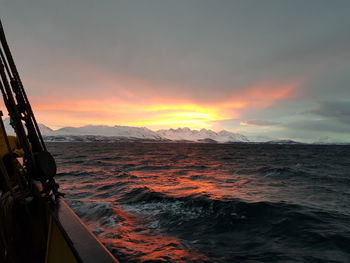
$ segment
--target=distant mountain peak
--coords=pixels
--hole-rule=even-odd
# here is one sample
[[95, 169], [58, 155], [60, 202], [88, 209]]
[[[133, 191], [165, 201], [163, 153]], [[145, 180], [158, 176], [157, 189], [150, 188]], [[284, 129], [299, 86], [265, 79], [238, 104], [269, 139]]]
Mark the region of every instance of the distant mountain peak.
[[[5, 128], [6, 131], [8, 135], [15, 135], [14, 129], [13, 128], [10, 123], [10, 118], [5, 118], [3, 121]], [[46, 135], [51, 133], [53, 130], [47, 126], [39, 123], [38, 126], [42, 134], [42, 135]]]
[[122, 137], [127, 138], [127, 137], [134, 138], [158, 140], [162, 139], [157, 133], [146, 128], [142, 127], [116, 126], [98, 125], [85, 125], [87, 126], [75, 127], [66, 127], [53, 131], [50, 135], [54, 136], [57, 135], [85, 136], [87, 135], [96, 136], [118, 137]]
[[249, 140], [243, 135], [226, 131], [216, 132], [204, 128], [200, 130], [192, 130], [187, 127], [182, 128], [172, 129], [166, 129], [158, 130], [157, 133], [163, 138], [175, 141], [195, 141], [199, 142], [208, 141], [206, 142], [213, 141], [222, 143], [229, 142], [248, 142]]

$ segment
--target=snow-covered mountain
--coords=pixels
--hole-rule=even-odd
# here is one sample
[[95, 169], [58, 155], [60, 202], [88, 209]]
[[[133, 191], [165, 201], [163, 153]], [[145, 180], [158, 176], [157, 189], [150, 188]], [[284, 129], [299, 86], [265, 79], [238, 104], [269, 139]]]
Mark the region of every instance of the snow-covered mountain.
[[176, 129], [160, 130], [156, 132], [162, 137], [174, 141], [203, 141], [207, 139], [215, 141], [220, 143], [229, 142], [248, 142], [249, 140], [243, 135], [236, 133], [234, 133], [223, 130], [217, 133], [211, 130], [206, 129], [196, 130], [192, 130], [188, 128], [180, 128]]
[[295, 140], [285, 139], [281, 139], [277, 140], [273, 140], [265, 142], [265, 143], [272, 144], [302, 144], [301, 142], [293, 141]]
[[52, 129], [47, 126], [44, 125], [39, 123], [38, 125], [39, 129], [40, 130], [42, 135], [50, 135], [53, 131]]
[[14, 130], [10, 124], [10, 118], [7, 118], [3, 120], [3, 121], [5, 128], [6, 131], [8, 135], [13, 135], [15, 134]]
[[86, 135], [114, 137], [135, 138], [141, 139], [162, 140], [162, 137], [157, 134], [157, 133], [146, 128], [133, 127], [125, 126], [117, 126], [95, 125], [86, 125], [88, 126], [76, 127], [66, 127], [53, 131], [48, 135], [52, 136], [61, 135], [59, 136], [66, 135], [71, 135], [75, 136]]
[[188, 128], [183, 128], [164, 130], [160, 130], [155, 132], [146, 128], [123, 126], [115, 126], [93, 125], [89, 125], [81, 127], [65, 127], [51, 132], [46, 135], [53, 136], [100, 136], [137, 139], [156, 140], [164, 141], [162, 140], [181, 141], [200, 141], [205, 142], [210, 140], [221, 143], [228, 142], [247, 142], [248, 140], [245, 136], [227, 131], [221, 131], [217, 133], [213, 131], [205, 129], [199, 130], [192, 130]]
[[[206, 142], [216, 142], [220, 143], [233, 142], [248, 142], [248, 138], [238, 133], [234, 133], [223, 130], [219, 132], [215, 132], [207, 129], [196, 130], [192, 130], [188, 128], [183, 128], [164, 130], [160, 130], [156, 132], [144, 127], [115, 126], [97, 125], [90, 125], [79, 127], [65, 127], [57, 130], [53, 130], [45, 125], [41, 124], [38, 124], [42, 134], [48, 141], [122, 141], [129, 140], [133, 141], [141, 140], [164, 141], [183, 141]], [[4, 120], [5, 127], [9, 135], [14, 135], [14, 131], [10, 125], [10, 119], [8, 118]]]
[[[116, 126], [94, 125], [90, 125], [79, 127], [65, 127], [57, 130], [53, 130], [45, 125], [41, 124], [38, 124], [40, 130], [43, 136], [51, 136], [51, 140], [55, 140], [52, 137], [60, 136], [62, 139], [62, 136], [73, 136], [76, 140], [78, 136], [84, 136], [85, 139], [87, 135], [88, 136], [96, 136], [100, 138], [103, 137], [115, 137], [137, 139], [162, 140], [164, 139], [156, 133], [146, 128], [133, 127], [123, 126]], [[10, 119], [6, 118], [4, 121], [5, 128], [9, 136], [10, 135], [15, 135], [14, 131], [10, 123]]]
[[[8, 135], [15, 135], [15, 134], [14, 130], [10, 124], [10, 118], [7, 118], [3, 120], [4, 124], [6, 130]], [[43, 136], [44, 135], [50, 135], [53, 131], [52, 129], [42, 124], [38, 124], [40, 130]]]
[[[63, 141], [94, 142], [101, 141], [105, 142], [138, 141], [183, 141], [207, 143], [249, 142], [277, 144], [295, 144], [299, 142], [283, 139], [278, 140], [268, 136], [260, 135], [246, 137], [244, 135], [223, 130], [219, 132], [215, 132], [209, 129], [193, 130], [189, 128], [166, 129], [155, 131], [143, 127], [117, 126], [95, 125], [90, 125], [79, 127], [66, 127], [56, 130], [54, 130], [43, 124], [38, 124], [40, 130], [46, 141]], [[328, 137], [323, 137], [312, 143], [315, 144], [340, 144], [349, 145], [349, 142], [344, 142]], [[15, 135], [13, 128], [11, 127], [9, 118], [5, 118], [3, 122], [8, 135]]]

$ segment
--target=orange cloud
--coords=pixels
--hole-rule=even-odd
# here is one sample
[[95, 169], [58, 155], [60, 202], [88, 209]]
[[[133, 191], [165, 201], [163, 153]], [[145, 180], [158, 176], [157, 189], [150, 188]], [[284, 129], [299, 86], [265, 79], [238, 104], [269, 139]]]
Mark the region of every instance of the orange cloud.
[[33, 108], [37, 113], [38, 117], [42, 122], [47, 123], [57, 127], [61, 125], [73, 125], [96, 124], [116, 125], [116, 124], [136, 126], [147, 126], [156, 128], [179, 127], [185, 126], [196, 129], [207, 127], [211, 127], [209, 122], [217, 120], [232, 118], [233, 116], [238, 117], [233, 112], [229, 114], [219, 105], [200, 105], [193, 103], [187, 103], [170, 101], [167, 103], [156, 104], [153, 102], [149, 104], [145, 103], [136, 103], [108, 100], [104, 101], [78, 101], [62, 104], [47, 104], [37, 105]]
[[246, 122], [240, 122], [240, 125], [245, 126], [256, 126], [256, 124], [254, 124]]
[[301, 81], [295, 81], [282, 83], [270, 82], [257, 83], [239, 90], [235, 89], [224, 96], [224, 99], [217, 99], [211, 102], [188, 99], [187, 94], [176, 93], [176, 85], [170, 89], [172, 93], [168, 94], [159, 93], [162, 89], [161, 84], [127, 76], [111, 76], [87, 66], [76, 63], [74, 65], [86, 74], [86, 79], [76, 83], [65, 82], [53, 85], [49, 82], [25, 79], [29, 90], [33, 92], [33, 96], [29, 93], [33, 108], [39, 121], [55, 128], [66, 126], [78, 126], [90, 124], [145, 126], [155, 129], [186, 126], [194, 129], [207, 128], [212, 128], [215, 121], [241, 118], [242, 110], [249, 108], [263, 108], [271, 106], [277, 100], [293, 98], [295, 90], [301, 85]]
[[[207, 128], [212, 128], [212, 121], [235, 119], [241, 118], [240, 110], [253, 107], [258, 108], [267, 107], [273, 104], [276, 100], [288, 98], [295, 85], [290, 84], [283, 86], [280, 89], [276, 86], [269, 88], [263, 86], [253, 87], [244, 94], [237, 96], [237, 99], [233, 98], [226, 101], [213, 103], [202, 103], [178, 100], [166, 98], [147, 101], [142, 100], [133, 102], [113, 99], [99, 100], [75, 100], [67, 101], [61, 104], [52, 101], [49, 103], [37, 103], [33, 106], [41, 122], [46, 123], [55, 127], [70, 125], [76, 126], [88, 124], [93, 124], [143, 126], [157, 129], [161, 128], [178, 127], [189, 127], [194, 129]], [[248, 123], [241, 122], [241, 125], [248, 125]]]
[[251, 106], [262, 107], [267, 107], [273, 104], [277, 100], [288, 99], [292, 99], [296, 97], [294, 91], [302, 85], [302, 81], [291, 81], [293, 82], [279, 83], [270, 82], [258, 83], [253, 85], [247, 89], [247, 91], [242, 94], [244, 97], [249, 99]]

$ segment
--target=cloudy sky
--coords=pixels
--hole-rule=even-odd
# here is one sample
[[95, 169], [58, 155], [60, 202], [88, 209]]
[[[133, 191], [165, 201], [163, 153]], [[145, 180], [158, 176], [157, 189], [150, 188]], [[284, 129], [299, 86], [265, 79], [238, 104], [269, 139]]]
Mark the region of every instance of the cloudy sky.
[[0, 0], [0, 16], [25, 87], [39, 121], [53, 128], [94, 124], [144, 126], [154, 129], [175, 127], [209, 128], [217, 131], [223, 129], [249, 135], [310, 141], [329, 138], [335, 141], [350, 141], [350, 1], [332, 0], [170, 0], [70, 0], [50, 1]]

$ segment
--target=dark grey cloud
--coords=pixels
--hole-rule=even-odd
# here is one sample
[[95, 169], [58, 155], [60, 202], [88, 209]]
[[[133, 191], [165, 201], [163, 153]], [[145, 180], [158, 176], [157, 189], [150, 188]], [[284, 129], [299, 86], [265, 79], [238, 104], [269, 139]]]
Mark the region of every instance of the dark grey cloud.
[[350, 134], [350, 124], [348, 123], [341, 123], [333, 121], [325, 120], [315, 120], [309, 119], [311, 120], [302, 120], [291, 122], [287, 124], [284, 125], [284, 127], [291, 129], [302, 131], [305, 130], [313, 132], [316, 134], [320, 132], [339, 133], [348, 134], [346, 135]]
[[85, 69], [69, 66], [68, 59], [77, 60], [89, 64], [111, 75], [126, 74], [155, 83], [154, 87], [163, 96], [183, 96], [201, 101], [206, 100], [222, 99], [229, 93], [233, 94], [252, 84], [263, 81], [286, 81], [311, 77], [312, 69], [326, 63], [329, 58], [335, 56], [342, 61], [342, 54], [349, 52], [350, 35], [346, 33], [350, 25], [349, 13], [350, 3], [346, 1], [301, 1], [217, 1], [164, 1], [160, 0], [138, 1], [34, 1], [5, 0], [0, 13], [7, 25], [16, 50], [20, 50], [19, 60], [23, 62], [26, 75], [38, 77], [38, 69], [30, 69], [28, 61], [37, 61], [40, 67], [41, 78], [63, 82], [76, 81], [76, 76]]
[[270, 0], [217, 0], [149, 0], [145, 1], [129, 0], [80, 1], [62, 0], [1, 0], [0, 14], [24, 82], [30, 95], [39, 97], [43, 94], [61, 98], [63, 94], [84, 99], [119, 96], [121, 88], [116, 85], [114, 93], [110, 86], [96, 80], [94, 73], [103, 73], [101, 77], [112, 78], [127, 76], [148, 83], [148, 92], [143, 92], [141, 85], [126, 87], [128, 92], [151, 97], [180, 98], [196, 102], [220, 102], [235, 94], [244, 92], [248, 87], [257, 83], [280, 83], [300, 81], [301, 85], [292, 98], [277, 100], [264, 108], [253, 107], [240, 110], [240, 119], [217, 122], [229, 129], [240, 128], [240, 121], [258, 121], [255, 133], [264, 132], [280, 137], [288, 136], [306, 139], [314, 137], [316, 133], [329, 133], [333, 136], [346, 136], [349, 120], [349, 104], [338, 100], [350, 101], [349, 83], [350, 61], [350, 0], [294, 0], [290, 1]]
[[325, 102], [321, 103], [318, 109], [310, 111], [310, 113], [315, 114], [322, 117], [328, 118], [334, 120], [336, 120], [347, 125], [350, 125], [350, 101], [328, 101], [330, 102]]

